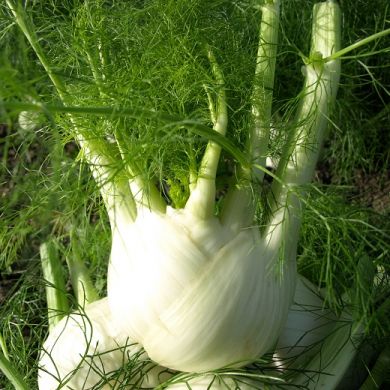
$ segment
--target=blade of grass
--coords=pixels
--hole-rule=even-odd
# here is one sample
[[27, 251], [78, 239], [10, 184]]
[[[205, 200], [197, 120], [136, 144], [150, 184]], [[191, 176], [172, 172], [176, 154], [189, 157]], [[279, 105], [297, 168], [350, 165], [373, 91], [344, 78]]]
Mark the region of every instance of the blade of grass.
[[46, 294], [48, 310], [49, 329], [52, 329], [69, 311], [69, 305], [66, 293], [65, 283], [62, 264], [59, 258], [57, 245], [54, 240], [49, 240], [40, 245], [40, 253], [43, 273], [46, 283]]
[[72, 286], [78, 303], [82, 308], [86, 304], [98, 300], [98, 294], [92, 282], [89, 271], [82, 258], [80, 251], [80, 246], [81, 244], [74, 229], [72, 229], [70, 235], [72, 253], [67, 256], [66, 260], [69, 270]]
[[15, 388], [15, 390], [29, 390], [29, 388], [21, 375], [4, 355], [1, 351], [0, 353], [0, 369], [3, 373], [9, 380], [11, 383]]

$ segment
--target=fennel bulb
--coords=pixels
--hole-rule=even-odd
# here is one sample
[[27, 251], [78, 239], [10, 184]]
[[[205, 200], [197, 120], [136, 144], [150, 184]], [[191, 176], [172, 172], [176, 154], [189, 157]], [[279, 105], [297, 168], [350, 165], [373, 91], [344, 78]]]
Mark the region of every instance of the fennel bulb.
[[[120, 331], [120, 324], [112, 321], [106, 297], [87, 305], [83, 312], [76, 312], [61, 319], [50, 332], [48, 337], [43, 345], [39, 361], [38, 386], [40, 390], [54, 390], [59, 388], [79, 390], [93, 388], [98, 385], [102, 385], [101, 389], [112, 389], [113, 383], [120, 382], [120, 377], [107, 382], [107, 378], [120, 368], [135, 354], [140, 355], [140, 359], [147, 359], [146, 354], [141, 351], [141, 346], [131, 341]], [[151, 364], [142, 380], [143, 385], [153, 387], [159, 384], [158, 378], [162, 370]], [[132, 379], [132, 384], [141, 379], [137, 376]]]
[[182, 371], [204, 371], [218, 368], [235, 362], [243, 364], [247, 361], [267, 352], [276, 342], [285, 321], [295, 288], [295, 244], [286, 250], [285, 266], [282, 280], [275, 274], [275, 265], [278, 261], [281, 226], [274, 228], [268, 237], [261, 238], [257, 227], [235, 231], [215, 217], [204, 220], [194, 215], [186, 209], [176, 211], [168, 206], [166, 215], [144, 209], [135, 221], [118, 227], [114, 230], [113, 241], [108, 277], [108, 298], [115, 322], [121, 320], [130, 337], [142, 344], [151, 359], [163, 366]]

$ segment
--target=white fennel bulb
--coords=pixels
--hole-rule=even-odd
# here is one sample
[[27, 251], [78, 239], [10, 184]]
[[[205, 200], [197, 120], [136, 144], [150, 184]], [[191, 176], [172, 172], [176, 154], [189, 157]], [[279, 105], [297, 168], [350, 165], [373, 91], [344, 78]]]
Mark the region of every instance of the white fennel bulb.
[[[100, 389], [111, 389], [116, 380], [107, 381], [110, 375], [122, 367], [130, 357], [139, 354], [140, 359], [147, 359], [146, 354], [141, 351], [141, 347], [127, 338], [120, 330], [120, 326], [113, 323], [106, 298], [87, 305], [82, 313], [77, 312], [65, 317], [53, 328], [43, 346], [39, 362], [38, 385], [40, 390], [73, 389], [81, 390], [95, 388], [98, 384]], [[143, 385], [153, 387], [158, 385], [159, 373], [163, 370], [150, 364], [150, 368], [144, 367], [148, 372], [142, 380]], [[134, 384], [140, 378], [136, 377], [131, 380]], [[119, 383], [122, 378], [118, 378]], [[166, 375], [162, 379], [166, 379]]]
[[168, 207], [165, 215], [144, 209], [134, 222], [118, 224], [113, 233], [113, 243], [108, 276], [108, 297], [115, 321], [121, 321], [128, 335], [142, 344], [151, 359], [163, 366], [182, 371], [207, 371], [238, 362], [242, 364], [267, 352], [274, 346], [285, 321], [295, 288], [295, 245], [291, 245], [285, 252], [283, 275], [278, 275], [275, 268], [279, 261], [281, 225], [273, 228], [271, 233], [261, 238], [257, 227], [234, 230], [226, 226], [213, 216], [207, 219], [199, 218], [188, 209], [176, 210]]

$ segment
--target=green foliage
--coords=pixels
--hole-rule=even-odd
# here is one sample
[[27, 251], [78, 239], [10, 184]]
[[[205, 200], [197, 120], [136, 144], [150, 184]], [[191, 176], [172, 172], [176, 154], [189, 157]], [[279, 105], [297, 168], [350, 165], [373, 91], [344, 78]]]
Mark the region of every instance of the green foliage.
[[325, 288], [327, 303], [338, 311], [344, 308], [346, 296], [352, 303], [356, 317], [369, 332], [380, 337], [385, 336], [390, 328], [389, 320], [384, 311], [383, 300], [388, 293], [388, 264], [387, 259], [389, 252], [389, 223], [387, 217], [346, 202], [346, 191], [336, 187], [312, 189], [307, 202], [307, 209], [305, 214], [300, 243], [300, 255], [298, 259], [298, 271], [319, 286]]

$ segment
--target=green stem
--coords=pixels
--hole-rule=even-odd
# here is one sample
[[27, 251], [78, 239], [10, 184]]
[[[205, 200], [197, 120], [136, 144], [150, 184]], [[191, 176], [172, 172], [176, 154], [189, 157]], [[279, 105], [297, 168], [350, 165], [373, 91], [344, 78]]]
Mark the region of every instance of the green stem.
[[210, 92], [207, 87], [206, 85], [202, 86], [204, 87], [208, 100], [208, 106], [210, 113], [211, 120], [214, 126], [217, 120], [217, 117], [216, 110], [214, 106], [214, 102]]
[[[206, 219], [210, 217], [214, 214], [215, 196], [215, 180], [221, 151], [221, 147], [217, 142], [210, 141], [207, 146], [206, 150], [201, 162], [195, 188], [191, 193], [187, 202], [185, 208], [202, 219]], [[213, 122], [213, 130], [224, 137], [227, 129], [228, 119], [225, 86], [223, 75], [221, 70], [210, 48], [208, 48], [208, 58], [210, 62], [214, 76], [217, 82], [218, 90], [216, 105], [216, 110], [213, 109], [213, 104], [209, 101], [211, 118]]]
[[135, 209], [145, 207], [156, 212], [165, 213], [167, 205], [161, 194], [153, 183], [149, 180], [145, 180], [142, 175], [141, 171], [136, 163], [127, 163], [126, 149], [125, 141], [119, 132], [114, 132], [117, 145], [120, 151], [122, 159], [125, 163], [125, 165], [128, 175], [128, 183]]
[[257, 54], [253, 93], [251, 98], [252, 104], [251, 114], [252, 122], [247, 141], [247, 149], [252, 162], [252, 169], [241, 165], [237, 174], [237, 179], [232, 185], [225, 200], [221, 215], [221, 222], [235, 231], [253, 223], [255, 198], [251, 184], [253, 179], [260, 183], [263, 179], [265, 171], [257, 167], [264, 167], [267, 155], [271, 124], [272, 105], [277, 52], [280, 15], [280, 0], [271, 0], [261, 7], [262, 13], [260, 26], [258, 50]]
[[99, 73], [98, 68], [92, 54], [89, 49], [86, 48], [86, 44], [85, 43], [84, 51], [86, 55], [92, 74], [96, 84], [99, 91], [100, 96], [103, 97], [107, 95], [104, 92], [103, 84], [102, 82], [102, 78]]
[[331, 61], [342, 57], [346, 54], [352, 51], [373, 41], [381, 38], [386, 36], [390, 34], [390, 28], [389, 28], [382, 31], [369, 36], [354, 43], [342, 49], [337, 51], [323, 60], [326, 62]]
[[[126, 162], [125, 165], [130, 177], [128, 184], [122, 185], [120, 189], [124, 196], [122, 200], [118, 198], [118, 184], [109, 186], [108, 191], [104, 189], [102, 194], [106, 199], [105, 201], [106, 205], [110, 204], [110, 210], [108, 210], [111, 226], [118, 223], [118, 218], [123, 218], [122, 213], [130, 217], [131, 220], [135, 220], [137, 213], [137, 206], [144, 206], [156, 211], [165, 212], [166, 204], [157, 190], [151, 183], [145, 182], [139, 174], [139, 169], [136, 170], [135, 163], [131, 164], [126, 160], [126, 154], [123, 140], [119, 133], [114, 130], [113, 132], [122, 160]], [[91, 53], [87, 48], [85, 43], [84, 50], [91, 68], [92, 75], [98, 88], [100, 97], [104, 99], [105, 95], [103, 91], [102, 78], [98, 72], [98, 68]], [[112, 196], [113, 192], [117, 192], [116, 200], [112, 203]], [[127, 207], [123, 200], [129, 199]], [[109, 128], [111, 124], [107, 123], [106, 126]], [[120, 203], [124, 206], [122, 207], [118, 204]]]
[[[92, 174], [97, 184], [109, 217], [111, 228], [118, 223], [118, 216], [127, 221], [134, 221], [137, 215], [135, 203], [129, 186], [128, 179], [122, 171], [121, 167], [116, 167], [113, 162], [105, 158], [104, 153], [100, 144], [96, 144], [95, 140], [91, 140], [94, 150], [93, 153], [84, 143], [83, 151], [85, 158], [88, 162]], [[113, 149], [110, 151], [111, 155], [117, 152]], [[107, 148], [111, 145], [107, 145]]]
[[69, 306], [66, 291], [62, 265], [59, 258], [57, 245], [54, 240], [49, 240], [40, 245], [40, 254], [43, 274], [46, 284], [46, 294], [48, 311], [49, 329], [50, 330], [67, 314], [69, 313]]
[[[107, 142], [96, 139], [88, 139], [88, 135], [82, 133], [78, 127], [75, 119], [71, 112], [68, 112], [72, 124], [76, 132], [76, 139], [84, 153], [84, 157], [88, 163], [95, 179], [100, 188], [102, 195], [107, 207], [113, 204], [112, 193], [116, 193], [116, 198], [119, 191], [115, 191], [115, 185], [109, 180], [116, 176], [113, 170], [115, 166], [115, 152]], [[17, 24], [24, 34], [50, 79], [56, 90], [60, 98], [63, 105], [69, 104], [71, 100], [65, 85], [60, 78], [56, 75], [51, 66], [50, 63], [41, 47], [33, 25], [20, 2], [16, 4], [11, 0], [5, 0], [14, 17]], [[131, 196], [129, 189], [127, 196]], [[108, 154], [107, 149], [111, 149]]]
[[98, 41], [98, 51], [100, 63], [102, 71], [102, 81], [104, 81], [106, 80], [106, 76], [104, 72], [104, 70], [106, 67], [107, 62], [105, 52], [103, 48], [102, 42], [99, 36]]
[[85, 304], [96, 301], [99, 297], [90, 277], [89, 271], [82, 258], [80, 250], [80, 243], [74, 228], [70, 232], [71, 253], [66, 259], [69, 270], [72, 286], [78, 303], [81, 307], [85, 307]]
[[[319, 155], [328, 123], [329, 112], [335, 101], [340, 74], [340, 59], [326, 62], [322, 59], [329, 56], [340, 47], [340, 10], [337, 3], [331, 1], [315, 4], [313, 11], [313, 24], [310, 62], [305, 67], [306, 76], [293, 129], [290, 134], [276, 173], [280, 180], [274, 180], [268, 200], [273, 214], [282, 207], [290, 207], [288, 203], [292, 198], [288, 194], [292, 190], [296, 191], [298, 187], [310, 183]], [[271, 221], [271, 226], [280, 223], [279, 216]], [[299, 202], [292, 201], [293, 206], [300, 208]]]
[[[265, 163], [267, 154], [270, 133], [275, 71], [278, 42], [278, 36], [280, 16], [280, 0], [275, 0], [267, 3], [262, 6], [262, 17], [260, 27], [259, 43], [257, 57], [257, 62], [252, 99], [252, 124], [249, 135], [249, 149], [253, 164], [265, 167]], [[254, 168], [253, 175], [260, 183], [264, 176], [264, 171]]]
[[37, 56], [56, 89], [61, 99], [62, 100], [66, 100], [67, 92], [65, 86], [62, 81], [53, 71], [40, 45], [34, 29], [30, 20], [26, 14], [21, 2], [17, 0], [17, 5], [11, 0], [6, 0], [7, 5], [11, 11], [14, 16], [15, 20], [17, 24], [24, 34]]
[[20, 374], [15, 368], [3, 354], [4, 353], [0, 352], [0, 369], [3, 373], [9, 380], [12, 384], [14, 386], [15, 390], [29, 390], [29, 388]]
[[8, 360], [9, 360], [9, 357], [7, 347], [2, 334], [0, 332], [0, 350], [1, 348], [0, 354], [2, 350], [2, 354], [3, 353], [5, 358]]
[[[119, 222], [119, 218], [123, 218], [123, 222], [127, 222], [129, 219], [134, 221], [137, 216], [137, 208], [136, 201], [139, 199], [135, 199], [134, 194], [140, 193], [144, 196], [143, 186], [131, 189], [131, 184], [133, 180], [130, 180], [130, 184], [117, 179], [107, 177], [107, 172], [102, 171], [97, 174], [93, 172], [97, 183], [101, 183], [104, 178], [106, 183], [103, 187], [102, 185], [100, 191], [106, 206], [110, 221], [111, 228], [112, 227]], [[92, 75], [98, 88], [100, 97], [104, 99], [105, 95], [103, 91], [102, 78], [98, 72], [98, 68], [91, 53], [87, 48], [86, 42], [84, 50], [91, 68]], [[102, 157], [102, 153], [96, 153], [95, 160], [101, 160], [100, 164], [95, 164], [97, 172], [99, 169], [104, 160]], [[124, 161], [124, 153], [120, 142], [118, 142], [118, 135], [116, 134], [116, 142], [123, 161]], [[130, 171], [130, 177], [133, 177], [132, 171], [130, 165], [126, 164], [127, 171]], [[109, 128], [110, 124], [106, 122], [106, 126]]]

